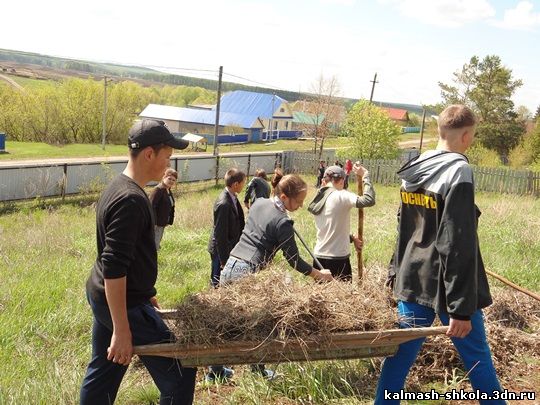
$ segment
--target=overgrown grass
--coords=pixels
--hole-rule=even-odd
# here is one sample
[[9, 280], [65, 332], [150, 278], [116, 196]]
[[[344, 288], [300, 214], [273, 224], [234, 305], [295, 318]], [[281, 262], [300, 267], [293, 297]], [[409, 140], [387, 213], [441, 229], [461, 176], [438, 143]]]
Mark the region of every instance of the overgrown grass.
[[[78, 391], [90, 354], [91, 313], [85, 299], [84, 284], [95, 257], [95, 209], [86, 198], [69, 199], [65, 204], [43, 201], [38, 204], [13, 204], [0, 215], [0, 281], [0, 404], [69, 404], [78, 402]], [[196, 403], [255, 404], [331, 403], [348, 404], [370, 403], [377, 376], [369, 373], [370, 361], [345, 361], [278, 365], [276, 370], [283, 376], [270, 383], [253, 375], [243, 367], [237, 367], [236, 386], [204, 385], [201, 373], [198, 377]], [[483, 212], [479, 230], [483, 256], [487, 267], [534, 291], [540, 291], [540, 199], [490, 194], [478, 194], [477, 203]], [[187, 295], [207, 288], [210, 269], [209, 256], [206, 250], [212, 222], [212, 204], [222, 187], [209, 187], [203, 190], [179, 192], [175, 225], [167, 227], [159, 256], [160, 270], [157, 287], [160, 301], [164, 307], [170, 307]], [[365, 258], [368, 268], [372, 265], [386, 265], [392, 252], [396, 234], [397, 187], [376, 186], [377, 206], [365, 210]], [[124, 379], [117, 404], [148, 404], [157, 401], [158, 394], [145, 369], [132, 366]], [[312, 247], [315, 241], [315, 226], [309, 213], [304, 209], [292, 214], [299, 232]], [[309, 201], [315, 191], [310, 189]], [[353, 230], [357, 219], [352, 218]], [[279, 254], [277, 260], [285, 262]]]

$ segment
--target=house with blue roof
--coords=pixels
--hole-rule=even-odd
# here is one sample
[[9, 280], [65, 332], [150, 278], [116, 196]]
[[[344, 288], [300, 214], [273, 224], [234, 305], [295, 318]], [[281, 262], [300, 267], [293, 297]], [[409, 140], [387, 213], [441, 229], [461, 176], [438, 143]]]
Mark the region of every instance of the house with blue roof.
[[[232, 91], [222, 96], [220, 106], [219, 131], [219, 143], [257, 142], [285, 138], [296, 138], [301, 135], [301, 131], [293, 131], [292, 124], [294, 119], [291, 107], [287, 101], [277, 95], [244, 91]], [[163, 119], [173, 133], [193, 133], [206, 137], [209, 143], [213, 143], [214, 126], [216, 117], [215, 105], [211, 109], [203, 108], [186, 108], [153, 104], [150, 104], [138, 115], [143, 118]]]
[[298, 131], [292, 131], [293, 113], [289, 104], [285, 99], [273, 94], [250, 92], [248, 91], [238, 90], [227, 93], [221, 98], [220, 111], [229, 112], [246, 115], [254, 115], [258, 116], [264, 126], [261, 140], [298, 137]]
[[[159, 119], [165, 122], [172, 133], [191, 133], [200, 135], [205, 137], [209, 143], [213, 143], [213, 138], [216, 115], [215, 110], [188, 108], [153, 104], [149, 104], [139, 115], [142, 118], [148, 118]], [[252, 139], [260, 139], [262, 129], [263, 125], [260, 119], [254, 115], [246, 115], [220, 111], [219, 126], [219, 143], [243, 143], [252, 141]]]

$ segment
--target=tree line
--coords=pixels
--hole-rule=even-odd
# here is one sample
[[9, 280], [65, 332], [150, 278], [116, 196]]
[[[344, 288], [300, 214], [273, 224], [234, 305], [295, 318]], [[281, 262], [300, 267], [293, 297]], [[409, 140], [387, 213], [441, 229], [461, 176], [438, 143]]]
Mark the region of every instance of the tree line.
[[[211, 91], [217, 90], [217, 65], [216, 68], [216, 79], [206, 79], [180, 75], [160, 72], [151, 68], [125, 66], [107, 63], [90, 62], [49, 56], [26, 52], [7, 50], [0, 49], [0, 61], [12, 61], [20, 63], [37, 65], [60, 69], [74, 70], [87, 73], [94, 76], [103, 75], [146, 80], [171, 85], [179, 85], [193, 87], [199, 87]], [[223, 81], [222, 86], [222, 91], [244, 90], [254, 92], [273, 93], [289, 101], [297, 101], [306, 95], [298, 92], [265, 88], [266, 87], [244, 85], [227, 81]]]
[[[102, 81], [72, 78], [61, 82], [47, 82], [41, 86], [20, 91], [5, 84], [0, 84], [0, 132], [5, 132], [8, 139], [18, 141], [26, 141], [45, 142], [50, 144], [93, 143], [101, 143], [104, 102], [104, 85]], [[182, 107], [193, 103], [212, 104], [216, 102], [216, 93], [202, 88], [181, 86], [146, 87], [129, 81], [107, 83], [107, 106], [106, 125], [107, 143], [125, 144], [127, 133], [137, 115], [150, 103], [173, 105]]]

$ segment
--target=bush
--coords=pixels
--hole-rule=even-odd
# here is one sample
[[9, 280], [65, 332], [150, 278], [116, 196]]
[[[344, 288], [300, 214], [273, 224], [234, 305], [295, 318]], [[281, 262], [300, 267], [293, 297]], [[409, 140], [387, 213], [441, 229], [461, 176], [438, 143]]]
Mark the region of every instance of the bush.
[[468, 158], [470, 163], [477, 166], [490, 167], [498, 167], [502, 165], [501, 159], [498, 154], [494, 150], [488, 149], [479, 142], [475, 142], [467, 151], [466, 154]]
[[509, 156], [510, 166], [517, 168], [523, 168], [525, 167], [532, 168], [533, 166], [538, 167], [540, 164], [540, 125], [537, 123], [535, 128], [532, 132], [525, 136], [522, 142], [510, 152]]

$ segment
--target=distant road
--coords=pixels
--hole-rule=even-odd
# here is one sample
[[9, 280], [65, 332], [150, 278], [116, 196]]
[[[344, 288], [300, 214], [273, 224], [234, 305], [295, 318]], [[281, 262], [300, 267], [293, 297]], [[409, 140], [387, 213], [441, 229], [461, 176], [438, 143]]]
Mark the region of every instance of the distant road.
[[[127, 153], [123, 156], [112, 156], [106, 157], [102, 156], [94, 157], [54, 158], [44, 159], [35, 159], [13, 160], [0, 161], [0, 167], [14, 167], [44, 165], [57, 165], [73, 163], [95, 163], [108, 162], [127, 161], [128, 157]], [[239, 154], [249, 153], [253, 155], [261, 154], [278, 153], [283, 151], [272, 150], [267, 151], [252, 152], [246, 151], [238, 152], [220, 153], [220, 156], [233, 156]], [[213, 156], [211, 152], [200, 152], [192, 154], [183, 154], [173, 155], [173, 157], [188, 157], [192, 158]], [[404, 141], [399, 143], [400, 148], [406, 148], [419, 147], [419, 139]], [[423, 140], [424, 145], [429, 142], [437, 140], [437, 137], [430, 137]], [[337, 147], [335, 148], [328, 148], [331, 149], [343, 149], [347, 147]]]
[[[419, 146], [420, 141], [419, 139], [415, 139], [413, 140], [403, 141], [399, 143], [400, 148], [410, 148], [414, 147], [418, 148]], [[439, 138], [436, 137], [431, 137], [427, 138], [423, 138], [423, 143], [424, 147], [427, 143], [434, 141], [435, 141]]]
[[13, 87], [19, 90], [24, 91], [24, 88], [15, 81], [9, 77], [2, 74], [0, 74], [0, 79], [1, 79], [7, 82]]

